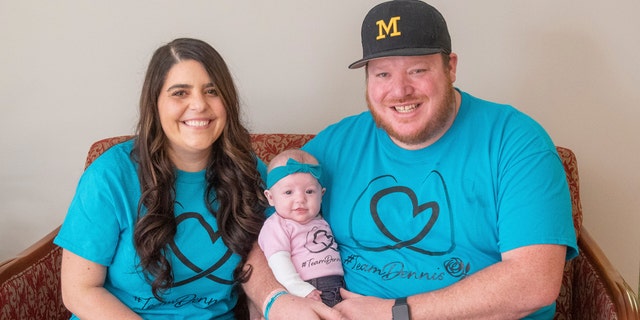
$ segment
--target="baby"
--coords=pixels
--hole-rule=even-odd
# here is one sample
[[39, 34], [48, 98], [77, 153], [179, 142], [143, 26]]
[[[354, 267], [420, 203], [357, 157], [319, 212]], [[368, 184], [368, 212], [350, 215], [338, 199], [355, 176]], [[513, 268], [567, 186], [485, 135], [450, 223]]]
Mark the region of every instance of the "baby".
[[291, 149], [282, 152], [272, 159], [268, 167], [267, 184], [265, 194], [270, 205], [274, 206], [276, 212], [266, 220], [260, 232], [258, 241], [276, 278], [290, 293], [320, 301], [332, 307], [342, 300], [339, 290], [344, 287], [343, 270], [337, 244], [329, 226], [320, 214], [322, 198], [325, 190], [320, 184], [321, 168], [316, 159], [308, 153], [298, 149]]

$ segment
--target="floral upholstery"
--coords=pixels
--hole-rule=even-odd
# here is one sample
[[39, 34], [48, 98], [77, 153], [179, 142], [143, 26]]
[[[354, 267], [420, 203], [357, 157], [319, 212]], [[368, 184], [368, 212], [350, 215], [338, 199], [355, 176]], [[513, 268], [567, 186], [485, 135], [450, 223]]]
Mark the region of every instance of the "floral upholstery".
[[[574, 225], [579, 236], [580, 255], [566, 264], [561, 291], [557, 301], [557, 311], [554, 319], [588, 320], [593, 319], [638, 319], [637, 297], [607, 259], [604, 254], [582, 226], [582, 211], [579, 190], [579, 178], [576, 158], [572, 151], [561, 147], [556, 147], [563, 162], [570, 188], [573, 210]], [[14, 258], [0, 264], [0, 319], [68, 319], [70, 314], [63, 306], [59, 290], [61, 253], [61, 249], [51, 243], [57, 233], [58, 228]], [[257, 156], [267, 163], [278, 153], [285, 149], [300, 147], [314, 136], [309, 134], [252, 134], [252, 144]], [[106, 150], [113, 145], [131, 138], [131, 136], [119, 136], [98, 141], [93, 144], [88, 153], [85, 167]]]
[[585, 262], [585, 256], [582, 251], [579, 257], [575, 259], [572, 264], [573, 274], [583, 280], [584, 286], [580, 287], [571, 287], [575, 295], [581, 297], [572, 302], [572, 308], [580, 310], [588, 311], [588, 313], [582, 313], [579, 315], [574, 313], [572, 317], [567, 317], [563, 319], [593, 320], [602, 319], [620, 319], [616, 313], [616, 308], [611, 299], [607, 294], [593, 294], [596, 293], [607, 293], [606, 289], [593, 265]]
[[[572, 202], [572, 209], [574, 225], [577, 235], [579, 234], [582, 224], [582, 211], [579, 192], [579, 179], [575, 157], [571, 151], [565, 148], [557, 147], [557, 150], [562, 160], [569, 186]], [[556, 301], [556, 314], [554, 319], [559, 320], [569, 320], [573, 319], [571, 312], [572, 308], [573, 290], [571, 285], [573, 281], [574, 275], [573, 270], [574, 260], [566, 262], [563, 275], [563, 280], [560, 293]]]
[[577, 159], [571, 150], [563, 147], [556, 147], [558, 153], [562, 161], [566, 174], [571, 196], [573, 214], [574, 226], [576, 230], [577, 236], [579, 236], [581, 230], [583, 218], [582, 208], [579, 190], [579, 179], [577, 163]]
[[292, 148], [299, 148], [314, 136], [310, 134], [252, 134], [252, 145], [256, 155], [266, 163], [270, 162], [273, 157], [282, 151]]
[[[252, 146], [257, 156], [266, 163], [267, 163], [276, 155], [282, 151], [291, 148], [299, 148], [315, 135], [309, 134], [283, 134], [276, 133], [272, 134], [251, 134]], [[115, 144], [131, 139], [133, 136], [127, 135], [108, 138], [95, 142], [89, 150], [85, 164], [85, 168], [89, 166], [96, 158], [106, 150]]]
[[85, 169], [101, 154], [112, 146], [119, 143], [123, 142], [132, 138], [133, 136], [128, 135], [126, 136], [120, 136], [103, 139], [98, 141], [94, 142], [88, 152], [87, 157], [85, 163]]
[[63, 305], [59, 288], [61, 257], [62, 249], [52, 244], [52, 239], [57, 234], [59, 227], [15, 258], [0, 265], [0, 319], [51, 319], [56, 320], [69, 319], [71, 314]]
[[574, 153], [569, 149], [561, 147], [556, 147], [564, 167], [571, 194], [574, 226], [578, 237], [579, 256], [566, 263], [563, 276], [563, 282], [559, 296], [556, 301], [556, 320], [627, 319], [639, 319], [637, 303], [637, 297], [611, 264], [587, 231], [582, 229], [583, 216], [579, 190], [579, 179], [577, 161]]

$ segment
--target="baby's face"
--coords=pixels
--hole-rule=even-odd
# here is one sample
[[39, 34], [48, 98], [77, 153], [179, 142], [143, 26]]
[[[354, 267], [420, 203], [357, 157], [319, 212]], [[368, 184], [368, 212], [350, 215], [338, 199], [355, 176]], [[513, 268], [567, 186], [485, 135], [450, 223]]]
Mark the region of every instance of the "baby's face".
[[294, 173], [283, 178], [273, 185], [269, 190], [265, 190], [265, 194], [270, 204], [275, 207], [277, 214], [286, 219], [290, 219], [302, 224], [309, 222], [317, 216], [320, 210], [323, 194], [325, 190], [319, 183], [317, 179], [308, 173]]

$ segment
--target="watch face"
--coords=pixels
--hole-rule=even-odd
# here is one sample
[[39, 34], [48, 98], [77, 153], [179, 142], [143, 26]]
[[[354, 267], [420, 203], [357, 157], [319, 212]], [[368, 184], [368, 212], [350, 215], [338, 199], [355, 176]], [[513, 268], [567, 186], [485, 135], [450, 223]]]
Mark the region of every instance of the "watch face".
[[395, 320], [410, 320], [409, 312], [409, 308], [408, 305], [404, 304], [402, 305], [397, 305], [393, 306], [392, 311], [392, 319]]

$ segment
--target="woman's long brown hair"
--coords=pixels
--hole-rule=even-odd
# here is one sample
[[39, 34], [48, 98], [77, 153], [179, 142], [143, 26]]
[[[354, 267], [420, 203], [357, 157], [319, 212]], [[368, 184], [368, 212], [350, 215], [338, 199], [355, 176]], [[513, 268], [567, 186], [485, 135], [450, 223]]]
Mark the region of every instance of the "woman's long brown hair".
[[[140, 97], [140, 116], [132, 156], [139, 163], [139, 177], [142, 193], [138, 208], [138, 219], [134, 231], [134, 244], [140, 259], [140, 266], [151, 283], [153, 295], [161, 301], [161, 294], [174, 284], [172, 267], [167, 258], [177, 227], [174, 210], [176, 173], [167, 153], [167, 138], [162, 129], [158, 113], [158, 98], [169, 70], [180, 61], [193, 60], [200, 62], [208, 73], [217, 89], [225, 107], [227, 119], [223, 133], [213, 145], [212, 152], [206, 170], [207, 186], [204, 199], [211, 214], [216, 217], [219, 231], [225, 244], [242, 258], [234, 273], [234, 279], [239, 283], [246, 281], [251, 272], [251, 266], [243, 268], [264, 220], [264, 213], [267, 203], [262, 192], [263, 184], [251, 146], [249, 133], [240, 120], [239, 101], [236, 89], [226, 64], [217, 51], [205, 42], [194, 39], [183, 38], [174, 40], [156, 50], [149, 64]], [[214, 198], [218, 205], [218, 211], [214, 210], [212, 204]]]

